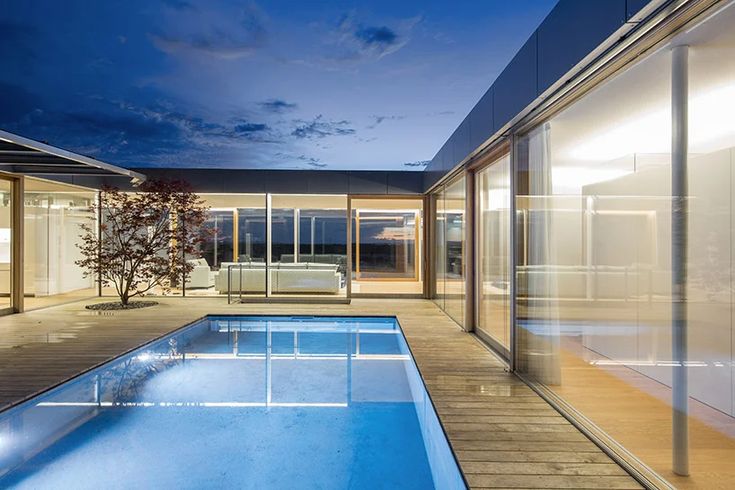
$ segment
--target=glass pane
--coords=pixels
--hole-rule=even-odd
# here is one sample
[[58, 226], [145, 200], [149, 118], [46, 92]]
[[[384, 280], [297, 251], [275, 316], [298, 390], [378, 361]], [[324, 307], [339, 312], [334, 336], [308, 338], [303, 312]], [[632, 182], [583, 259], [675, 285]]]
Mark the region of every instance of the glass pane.
[[291, 295], [346, 296], [347, 228], [347, 196], [313, 195], [272, 195], [271, 200], [272, 209], [271, 234], [271, 292], [273, 296]]
[[417, 279], [416, 260], [416, 214], [391, 212], [387, 213], [373, 212], [368, 211], [358, 214], [358, 224], [360, 236], [360, 254], [358, 255], [359, 273], [359, 278], [398, 278]]
[[352, 292], [358, 294], [405, 294], [420, 295], [423, 291], [423, 283], [421, 275], [421, 221], [423, 203], [422, 199], [352, 199], [354, 239], [353, 279]]
[[295, 209], [291, 208], [278, 208], [274, 203], [271, 216], [271, 259], [273, 263], [287, 262], [290, 263], [295, 263], [295, 231], [294, 229]]
[[234, 214], [232, 210], [210, 210], [204, 225], [209, 231], [204, 242], [201, 246], [202, 255], [212, 267], [219, 268], [220, 264], [224, 262], [234, 262], [233, 254], [234, 232], [233, 224]]
[[510, 186], [510, 156], [508, 155], [477, 173], [476, 178], [478, 209], [476, 218], [478, 240], [477, 261], [479, 280], [479, 311], [477, 328], [487, 334], [503, 348], [509, 349], [510, 329], [510, 212], [511, 197]]
[[194, 268], [187, 284], [187, 295], [195, 296], [208, 295], [227, 295], [229, 290], [235, 296], [263, 296], [265, 291], [266, 214], [265, 207], [265, 194], [205, 194], [201, 196], [210, 208], [209, 217], [205, 226], [209, 228], [206, 240], [202, 245], [200, 255], [191, 258]]
[[93, 224], [97, 216], [93, 208], [96, 200], [96, 192], [62, 184], [26, 177], [24, 188], [24, 309], [39, 308], [90, 297], [96, 296], [97, 290], [93, 277], [84, 277], [84, 270], [74, 263], [82, 257], [78, 246], [81, 242], [81, 223]]
[[237, 261], [242, 263], [251, 262], [264, 263], [266, 254], [266, 217], [264, 208], [259, 209], [255, 208], [237, 208], [238, 222], [237, 232], [238, 238], [238, 257]]
[[[686, 28], [686, 43], [689, 47], [689, 173], [687, 318], [688, 356], [678, 357], [672, 348], [672, 279], [671, 118], [672, 55], [668, 45], [614, 77], [520, 140], [517, 153], [523, 190], [516, 205], [525, 218], [517, 239], [524, 241], [518, 269], [519, 368], [536, 381], [543, 383], [678, 488], [717, 488], [735, 479], [735, 370], [735, 338], [732, 253], [735, 128], [732, 117], [735, 106], [735, 8], [730, 4], [698, 26]], [[674, 375], [683, 365], [688, 378], [689, 478], [673, 473], [673, 433], [683, 426], [672, 424], [672, 387], [682, 385]]]
[[465, 288], [464, 252], [465, 228], [464, 212], [465, 208], [465, 177], [463, 176], [446, 185], [444, 215], [445, 221], [446, 255], [444, 272], [445, 280], [445, 312], [460, 325], [464, 324]]
[[12, 182], [0, 179], [0, 308], [12, 307], [11, 297], [12, 287], [12, 224]]

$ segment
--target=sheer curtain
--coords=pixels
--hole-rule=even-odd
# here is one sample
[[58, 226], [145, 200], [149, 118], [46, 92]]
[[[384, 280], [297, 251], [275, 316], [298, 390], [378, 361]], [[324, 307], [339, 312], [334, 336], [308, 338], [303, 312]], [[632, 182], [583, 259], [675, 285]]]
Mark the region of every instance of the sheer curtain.
[[561, 383], [560, 354], [560, 330], [558, 304], [558, 287], [555, 267], [554, 226], [553, 220], [554, 202], [552, 183], [550, 140], [550, 123], [545, 123], [532, 131], [528, 136], [529, 217], [528, 222], [528, 258], [527, 285], [529, 308], [526, 345], [528, 374], [545, 384], [556, 385]]

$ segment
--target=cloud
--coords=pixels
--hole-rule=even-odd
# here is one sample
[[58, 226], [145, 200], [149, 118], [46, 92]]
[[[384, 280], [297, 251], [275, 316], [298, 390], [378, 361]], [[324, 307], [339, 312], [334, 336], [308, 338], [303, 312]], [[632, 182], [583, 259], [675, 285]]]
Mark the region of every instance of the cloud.
[[335, 52], [327, 57], [333, 61], [347, 62], [376, 61], [401, 49], [409, 42], [412, 29], [421, 21], [418, 17], [404, 20], [397, 23], [395, 27], [384, 25], [366, 25], [356, 20], [355, 13], [344, 15], [337, 26], [335, 38]]
[[282, 113], [294, 110], [299, 106], [295, 103], [290, 103], [280, 99], [270, 99], [260, 103], [259, 106], [268, 112], [275, 113]]
[[304, 154], [296, 155], [286, 152], [278, 152], [272, 157], [279, 162], [278, 165], [283, 168], [293, 168], [322, 169], [327, 167], [328, 165], [318, 158], [308, 156]]
[[297, 125], [290, 134], [299, 139], [319, 139], [331, 136], [344, 136], [356, 134], [356, 130], [351, 127], [349, 121], [344, 120], [338, 121], [333, 121], [325, 120], [322, 115], [319, 115], [311, 121], [304, 121], [300, 120], [296, 121]]
[[416, 161], [403, 163], [403, 166], [415, 168], [423, 168], [427, 166], [430, 162], [430, 160], [418, 160], [420, 161]]
[[398, 34], [396, 32], [385, 26], [376, 27], [371, 26], [358, 29], [354, 34], [355, 38], [362, 42], [363, 46], [366, 47], [376, 46], [381, 50], [386, 50], [395, 45], [398, 44], [399, 38]]
[[[0, 106], [11, 107], [12, 111], [1, 112], [10, 122], [2, 122], [5, 129], [33, 138], [47, 140], [55, 145], [122, 165], [135, 166], [234, 166], [246, 164], [256, 167], [267, 164], [272, 153], [270, 148], [285, 143], [266, 123], [237, 118], [222, 122], [178, 110], [182, 105], [167, 99], [161, 100], [159, 94], [154, 94], [154, 102], [134, 103], [127, 100], [110, 100], [100, 96], [88, 97], [80, 100], [77, 108], [70, 110], [40, 110], [31, 94], [24, 95], [23, 89], [0, 85]], [[9, 106], [2, 99], [4, 93], [15, 101], [15, 106]]]
[[170, 55], [181, 56], [193, 55], [226, 60], [238, 59], [252, 55], [266, 44], [268, 34], [265, 24], [265, 16], [255, 4], [252, 3], [235, 11], [209, 8], [205, 10], [190, 8], [176, 9], [171, 16], [170, 27], [165, 33], [151, 35], [152, 42], [159, 50]]
[[405, 119], [406, 116], [394, 115], [372, 115], [373, 123], [367, 126], [367, 129], [373, 129], [379, 125], [386, 121], [396, 121]]
[[234, 128], [235, 133], [240, 134], [247, 135], [251, 135], [262, 132], [266, 131], [270, 128], [266, 124], [262, 123], [258, 123], [242, 122], [244, 123], [237, 124]]
[[305, 163], [308, 167], [313, 168], [324, 168], [328, 165], [320, 160], [320, 159], [312, 157], [308, 157], [304, 155], [300, 155], [297, 159], [298, 160]]

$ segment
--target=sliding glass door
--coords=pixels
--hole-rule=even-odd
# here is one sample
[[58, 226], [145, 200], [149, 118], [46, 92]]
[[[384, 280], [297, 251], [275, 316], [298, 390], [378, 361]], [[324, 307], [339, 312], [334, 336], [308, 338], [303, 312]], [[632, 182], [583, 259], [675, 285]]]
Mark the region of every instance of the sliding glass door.
[[13, 301], [14, 296], [13, 291], [14, 254], [13, 253], [13, 181], [0, 178], [0, 314], [10, 310], [14, 306]]
[[224, 262], [230, 262], [234, 260], [234, 210], [210, 209], [204, 225], [209, 231], [201, 247], [202, 256], [214, 267], [218, 267]]
[[453, 319], [460, 325], [464, 326], [466, 292], [465, 283], [465, 253], [466, 237], [465, 232], [466, 178], [463, 174], [456, 177], [436, 191], [432, 196], [435, 203], [435, 217], [434, 238], [436, 250], [435, 255], [435, 290], [434, 301]]
[[270, 257], [266, 259], [269, 272], [268, 297], [286, 297], [336, 299], [347, 297], [347, 195], [270, 195], [270, 218], [269, 225]]
[[246, 301], [250, 299], [297, 297], [303, 299], [343, 299], [347, 297], [347, 241], [348, 235], [347, 196], [329, 195], [206, 194], [202, 197], [210, 208], [200, 253], [191, 259], [195, 267], [187, 287], [187, 295], [225, 295], [235, 301]]
[[477, 172], [475, 176], [476, 193], [476, 235], [477, 239], [476, 260], [477, 294], [478, 301], [477, 308], [476, 332], [508, 358], [510, 346], [510, 307], [511, 251], [510, 247], [511, 217], [510, 155], [506, 155]]

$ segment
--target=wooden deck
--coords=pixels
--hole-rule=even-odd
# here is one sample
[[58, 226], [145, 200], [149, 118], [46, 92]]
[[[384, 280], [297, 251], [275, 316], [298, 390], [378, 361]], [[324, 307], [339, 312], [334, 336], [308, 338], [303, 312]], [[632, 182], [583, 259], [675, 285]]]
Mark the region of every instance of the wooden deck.
[[354, 300], [351, 305], [227, 305], [223, 299], [193, 298], [184, 299], [166, 298], [155, 308], [105, 314], [88, 312], [78, 303], [0, 318], [0, 405], [4, 406], [24, 398], [207, 314], [260, 313], [360, 315], [397, 315], [465, 477], [472, 488], [610, 488], [623, 489], [642, 488], [639, 484], [514, 375], [507, 373], [502, 363], [471, 335], [463, 332], [431, 302], [423, 300]]

